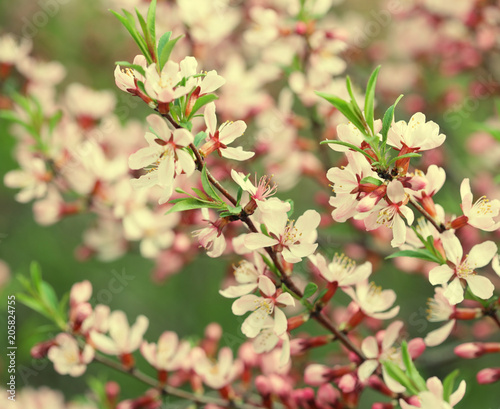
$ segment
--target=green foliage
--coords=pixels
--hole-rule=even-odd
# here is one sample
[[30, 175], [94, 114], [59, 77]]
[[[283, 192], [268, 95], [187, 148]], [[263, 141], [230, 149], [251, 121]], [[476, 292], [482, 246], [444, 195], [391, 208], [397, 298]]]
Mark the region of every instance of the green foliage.
[[56, 323], [60, 330], [64, 330], [66, 325], [67, 317], [66, 311], [69, 294], [67, 294], [59, 301], [53, 287], [42, 279], [41, 267], [36, 262], [32, 262], [30, 268], [30, 276], [31, 280], [21, 275], [17, 277], [18, 280], [24, 288], [25, 292], [16, 294], [16, 298], [23, 304], [44, 316], [50, 320]]
[[313, 282], [309, 282], [306, 286], [304, 290], [303, 297], [301, 298], [306, 299], [307, 299], [314, 295], [318, 289], [318, 286]]

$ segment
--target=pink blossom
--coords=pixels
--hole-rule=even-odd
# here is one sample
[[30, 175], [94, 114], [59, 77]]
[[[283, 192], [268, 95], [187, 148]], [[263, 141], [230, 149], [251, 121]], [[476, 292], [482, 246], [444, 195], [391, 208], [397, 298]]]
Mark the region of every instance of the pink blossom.
[[157, 370], [174, 371], [182, 367], [190, 352], [191, 348], [188, 341], [179, 342], [177, 334], [173, 332], [165, 331], [160, 337], [157, 344], [144, 341], [141, 345], [140, 350], [145, 359]]
[[446, 321], [445, 325], [428, 333], [425, 339], [426, 346], [437, 346], [446, 340], [455, 326], [456, 320], [452, 319], [455, 309], [450, 303], [445, 294], [446, 284], [442, 287], [435, 287], [435, 294], [433, 298], [429, 299], [428, 304], [428, 320], [431, 322], [441, 322]]
[[398, 314], [400, 306], [392, 307], [396, 299], [396, 293], [392, 290], [383, 290], [375, 285], [374, 283], [368, 283], [368, 279], [356, 284], [355, 289], [348, 287], [344, 290], [353, 300], [364, 314], [367, 316], [382, 320], [393, 318]]
[[370, 262], [366, 262], [358, 267], [355, 262], [347, 257], [343, 254], [340, 255], [336, 253], [333, 258], [331, 263], [328, 264], [324, 257], [319, 253], [308, 257], [309, 259], [318, 270], [321, 276], [330, 283], [337, 282], [339, 287], [352, 286], [362, 281], [367, 280], [372, 271], [372, 266]]
[[[145, 77], [141, 74], [135, 70], [127, 67], [123, 68], [117, 65], [114, 72], [115, 82], [118, 88], [126, 92], [136, 93], [138, 89], [137, 86], [137, 81], [145, 82]], [[134, 65], [138, 65], [146, 69], [147, 67], [147, 63], [146, 58], [142, 55], [138, 55], [134, 58], [133, 63]]]
[[154, 133], [147, 132], [145, 137], [150, 147], [143, 148], [131, 155], [129, 159], [129, 166], [133, 169], [140, 169], [150, 166], [148, 173], [137, 179], [132, 180], [133, 186], [137, 188], [150, 187], [158, 184], [164, 190], [158, 204], [163, 204], [169, 200], [173, 192], [173, 183], [175, 176], [184, 172], [189, 176], [194, 172], [195, 168], [194, 161], [191, 156], [184, 148], [193, 142], [193, 137], [190, 132], [185, 129], [177, 129], [172, 131], [164, 120], [157, 115], [152, 114], [146, 118]]
[[54, 364], [54, 369], [59, 373], [63, 375], [68, 374], [76, 378], [85, 372], [87, 364], [93, 360], [94, 356], [94, 349], [89, 345], [85, 345], [84, 349], [80, 351], [77, 340], [70, 335], [65, 333], [61, 333], [55, 337], [56, 345], [51, 347], [48, 352], [48, 357]]
[[390, 244], [394, 247], [400, 247], [406, 240], [406, 226], [405, 219], [409, 226], [413, 223], [414, 217], [413, 213], [410, 208], [405, 204], [408, 202], [408, 197], [402, 184], [398, 181], [391, 181], [387, 188], [387, 201], [383, 205], [378, 205], [369, 213], [359, 215], [354, 218], [364, 219], [365, 226], [367, 230], [373, 230], [378, 228], [383, 225], [391, 229], [393, 233], [393, 239]]
[[[473, 197], [470, 186], [470, 180], [467, 178], [462, 181], [460, 190], [462, 202], [461, 206], [466, 223], [472, 226], [485, 231], [492, 231], [497, 230], [500, 226], [500, 220], [497, 219], [500, 212], [500, 200], [495, 199], [491, 201], [485, 196], [480, 197], [473, 205]], [[452, 227], [456, 228], [461, 227], [462, 223], [458, 226], [457, 223], [461, 218], [452, 221]]]
[[269, 236], [262, 233], [250, 233], [245, 238], [245, 245], [252, 250], [256, 250], [261, 248], [274, 246], [275, 250], [282, 253], [284, 260], [290, 263], [298, 263], [303, 257], [307, 257], [315, 251], [318, 245], [315, 243], [317, 235], [316, 229], [320, 222], [320, 217], [319, 213], [313, 210], [308, 210], [295, 221], [288, 222], [288, 217], [286, 212], [274, 212], [263, 215], [263, 220], [268, 230]]
[[274, 325], [273, 330], [278, 336], [284, 333], [287, 329], [287, 320], [285, 315], [278, 306], [291, 306], [295, 305], [294, 300], [290, 294], [281, 292], [281, 290], [277, 290], [273, 282], [267, 276], [260, 276], [258, 284], [259, 291], [264, 296], [260, 297], [252, 294], [244, 295], [233, 303], [232, 310], [234, 314], [240, 316], [250, 311], [253, 311], [244, 321], [241, 328], [243, 333], [250, 338], [256, 337], [263, 328], [266, 323], [266, 319], [269, 315], [274, 317]]
[[238, 285], [229, 287], [224, 290], [220, 290], [219, 292], [223, 297], [230, 298], [235, 298], [253, 292], [258, 286], [258, 282], [259, 276], [265, 272], [266, 266], [262, 258], [259, 253], [255, 252], [254, 255], [254, 264], [247, 260], [243, 260], [236, 266], [234, 266], [234, 276]]
[[444, 293], [452, 305], [460, 303], [464, 298], [464, 291], [462, 285], [462, 280], [465, 280], [473, 294], [483, 299], [489, 299], [493, 294], [494, 286], [488, 278], [478, 275], [475, 269], [486, 266], [493, 258], [497, 251], [497, 247], [495, 243], [490, 240], [474, 246], [471, 250], [469, 254], [463, 257], [463, 251], [462, 246], [458, 238], [451, 231], [447, 231], [442, 234], [442, 241], [445, 252], [448, 259], [453, 264], [453, 268], [446, 264], [436, 267], [429, 272], [429, 282], [434, 285], [441, 284], [445, 284], [452, 279]]
[[205, 144], [200, 147], [200, 152], [203, 156], [207, 156], [214, 151], [216, 151], [224, 158], [242, 161], [250, 158], [254, 156], [255, 152], [247, 152], [242, 149], [242, 147], [235, 148], [227, 146], [242, 135], [246, 129], [246, 125], [244, 121], [228, 122], [224, 122], [217, 130], [217, 119], [215, 111], [215, 103], [212, 102], [205, 107], [204, 116], [206, 127], [207, 136]]
[[139, 348], [142, 342], [144, 333], [145, 333], [149, 324], [148, 318], [142, 315], [139, 315], [134, 325], [130, 326], [124, 312], [118, 310], [112, 312], [109, 318], [109, 336], [104, 335], [95, 331], [90, 331], [90, 338], [96, 349], [106, 354], [113, 355], [123, 355], [132, 353]]
[[178, 64], [172, 61], [167, 61], [160, 73], [155, 63], [151, 64], [146, 70], [145, 89], [149, 97], [156, 101], [159, 105], [159, 111], [162, 113], [168, 113], [168, 108], [164, 106], [167, 105], [174, 100], [188, 94], [192, 89], [194, 85], [194, 79], [188, 80], [185, 86], [180, 86], [179, 84], [182, 78]]
[[443, 385], [437, 377], [430, 377], [426, 383], [428, 390], [420, 392], [418, 396], [420, 402], [420, 406], [416, 406], [408, 404], [402, 399], [398, 400], [402, 409], [432, 409], [451, 409], [462, 399], [465, 393], [466, 387], [465, 381], [461, 382], [457, 390], [449, 396], [449, 401], [444, 401], [443, 390]]
[[215, 363], [207, 357], [204, 350], [198, 347], [195, 347], [192, 352], [192, 358], [195, 372], [200, 376], [205, 384], [214, 389], [221, 389], [230, 384], [238, 377], [239, 377], [243, 369], [243, 363], [238, 359], [234, 360], [232, 350], [227, 347], [221, 348], [218, 355], [218, 359]]
[[[401, 352], [392, 346], [398, 337], [403, 325], [402, 321], [394, 321], [383, 333], [383, 337], [380, 342], [378, 333], [377, 338], [370, 336], [364, 339], [362, 343], [361, 348], [367, 359], [358, 367], [358, 376], [361, 382], [365, 382], [379, 366], [383, 361], [390, 361], [400, 365], [402, 364]], [[404, 392], [406, 388], [390, 377], [382, 365], [382, 370], [384, 381], [389, 388], [394, 392]]]
[[22, 203], [26, 203], [34, 199], [43, 197], [47, 193], [48, 183], [52, 177], [46, 166], [44, 160], [37, 158], [27, 158], [20, 161], [22, 169], [18, 170], [13, 170], [7, 173], [4, 178], [5, 185], [10, 188], [19, 188], [22, 190], [16, 194], [16, 200]]
[[446, 138], [445, 134], [439, 134], [439, 125], [432, 121], [426, 122], [426, 118], [424, 114], [420, 113], [416, 113], [411, 118], [408, 124], [404, 121], [400, 121], [393, 124], [389, 130], [387, 143], [392, 146], [400, 150], [405, 146], [414, 152], [433, 149], [443, 144]]

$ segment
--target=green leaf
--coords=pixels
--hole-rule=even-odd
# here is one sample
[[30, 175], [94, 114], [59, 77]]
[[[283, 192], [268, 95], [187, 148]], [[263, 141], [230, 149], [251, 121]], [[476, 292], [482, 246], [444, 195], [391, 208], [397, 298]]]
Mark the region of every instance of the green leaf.
[[67, 309], [69, 298], [69, 291], [62, 296], [62, 297], [59, 303], [58, 310], [60, 316], [65, 318], [67, 314]]
[[366, 131], [363, 125], [363, 118], [360, 118], [354, 111], [351, 105], [344, 100], [340, 98], [321, 92], [315, 91], [316, 94], [329, 102], [336, 108], [364, 134]]
[[154, 62], [156, 57], [154, 54], [154, 50], [156, 49], [156, 45], [152, 40], [147, 24], [144, 18], [139, 12], [136, 8], [136, 14], [140, 25], [143, 32], [147, 47], [148, 53], [153, 61]]
[[114, 63], [116, 64], [114, 65], [119, 65], [120, 67], [124, 67], [132, 69], [136, 71], [143, 76], [145, 76], [146, 75], [145, 70], [143, 67], [137, 64], [133, 64], [125, 61], [119, 61]]
[[263, 260], [270, 270], [275, 273], [278, 277], [281, 277], [281, 275], [279, 271], [271, 260], [263, 254], [262, 253], [260, 254]]
[[287, 213], [288, 218], [289, 218], [293, 215], [294, 211], [294, 201], [291, 199], [287, 199], [286, 202], [290, 204], [290, 209]]
[[383, 183], [382, 181], [371, 176], [367, 176], [363, 178], [359, 183], [363, 184], [365, 183], [369, 183], [374, 184], [378, 186], [382, 185]]
[[382, 136], [382, 150], [385, 150], [385, 147], [387, 142], [388, 132], [392, 124], [394, 116], [394, 112], [397, 105], [400, 100], [403, 96], [403, 94], [401, 94], [396, 100], [394, 104], [388, 108], [384, 115], [383, 120], [383, 124], [381, 132]]
[[209, 197], [201, 190], [197, 188], [193, 187], [192, 188], [192, 189], [196, 194], [198, 197], [204, 201], [208, 201], [209, 202], [211, 201]]
[[352, 84], [349, 76], [347, 76], [346, 79], [346, 84], [348, 92], [351, 98], [350, 104], [353, 109], [353, 110], [358, 117], [363, 118], [362, 112], [356, 100], [352, 90]]
[[243, 192], [243, 190], [240, 185], [238, 188], [237, 195], [237, 205], [241, 205], [240, 204], [242, 198]]
[[380, 64], [373, 72], [370, 77], [368, 81], [366, 89], [364, 110], [365, 114], [366, 121], [372, 132], [374, 135], [374, 101], [376, 84], [378, 73], [380, 69]]
[[155, 49], [156, 45], [156, 31], [155, 27], [156, 23], [155, 21], [156, 11], [156, 5], [157, 1], [156, 0], [152, 0], [149, 7], [147, 17], [147, 26], [149, 31], [149, 35], [152, 41], [152, 46], [153, 50]]
[[139, 33], [135, 26], [135, 21], [133, 17], [130, 13], [125, 10], [123, 10], [127, 17], [125, 17], [112, 10], [110, 10], [120, 21], [130, 34], [140, 49], [142, 53], [145, 57], [149, 65], [153, 63], [145, 40]]
[[392, 378], [398, 382], [403, 386], [413, 395], [417, 395], [419, 391], [415, 387], [412, 383], [410, 379], [406, 374], [406, 373], [401, 370], [399, 366], [394, 363], [390, 361], [383, 361], [382, 364], [386, 370], [388, 375]]
[[41, 294], [42, 290], [42, 277], [40, 265], [37, 262], [33, 261], [30, 265], [30, 272], [31, 278], [34, 288], [38, 294]]
[[52, 319], [51, 315], [47, 312], [44, 306], [37, 300], [23, 293], [19, 293], [17, 294], [16, 295], [16, 300], [20, 302], [26, 306], [31, 309], [52, 320]]
[[410, 355], [408, 351], [408, 346], [406, 341], [402, 341], [401, 350], [404, 365], [405, 365], [409, 378], [413, 381], [414, 385], [420, 390], [418, 391], [423, 391], [427, 390], [426, 383], [425, 381], [419, 373], [412, 360]]
[[386, 257], [386, 259], [390, 259], [398, 257], [408, 257], [417, 258], [429, 261], [432, 261], [441, 264], [441, 260], [439, 259], [427, 249], [417, 249], [415, 250], [404, 250], [396, 252]]
[[304, 290], [303, 297], [302, 297], [303, 299], [307, 299], [316, 293], [318, 287], [315, 283], [311, 282], [309, 282], [306, 286]]
[[177, 201], [172, 208], [167, 211], [166, 214], [170, 214], [176, 212], [197, 209], [208, 208], [221, 209], [223, 205], [220, 203], [210, 203], [192, 198], [186, 198], [183, 200]]
[[363, 154], [365, 156], [372, 161], [373, 161], [377, 160], [368, 154], [368, 153], [352, 144], [346, 142], [335, 140], [326, 140], [319, 143], [322, 144], [336, 144], [348, 147], [351, 149]]
[[323, 288], [316, 296], [313, 302], [313, 305], [315, 305], [318, 301], [322, 299], [325, 294], [326, 294], [328, 290], [327, 288]]
[[202, 131], [195, 136], [194, 140], [194, 144], [197, 148], [206, 140], [207, 136], [206, 132]]
[[168, 43], [171, 37], [172, 33], [171, 31], [170, 31], [163, 34], [158, 43], [157, 51], [157, 55], [159, 59], [159, 66], [160, 72], [163, 68], [163, 65], [161, 64], [161, 60], [160, 57], [162, 54], [164, 48]]
[[162, 49], [161, 53], [158, 57], [159, 59], [159, 63], [161, 67], [165, 67], [164, 66], [168, 60], [172, 51], [176, 44], [179, 39], [183, 37], [182, 35], [181, 35], [176, 38], [172, 40], [169, 40]]
[[222, 200], [213, 187], [208, 178], [207, 170], [206, 165], [204, 165], [201, 174], [201, 178], [203, 189], [207, 195], [213, 199], [218, 202], [222, 202]]
[[62, 110], [58, 110], [49, 120], [49, 132], [52, 133], [62, 118], [63, 114], [63, 112]]
[[409, 153], [403, 155], [397, 156], [393, 158], [389, 161], [388, 166], [389, 166], [396, 162], [397, 160], [407, 158], [415, 158], [420, 157], [423, 155], [416, 153]]
[[238, 205], [239, 206], [233, 207], [228, 207], [226, 211], [222, 212], [219, 216], [221, 217], [234, 216], [239, 216], [242, 210], [242, 207]]
[[7, 110], [0, 110], [0, 119], [2, 119], [16, 123], [25, 127], [30, 126], [27, 124], [16, 115], [13, 111]]
[[58, 307], [58, 299], [56, 294], [52, 286], [46, 282], [42, 282], [41, 285], [41, 292], [40, 294], [42, 299], [54, 312], [57, 311]]
[[199, 109], [205, 105], [209, 104], [209, 103], [218, 99], [217, 95], [211, 94], [207, 94], [198, 98], [193, 106], [192, 110], [188, 118], [191, 118]]
[[447, 402], [449, 402], [451, 394], [453, 393], [455, 381], [459, 373], [459, 369], [455, 370], [446, 377], [443, 382], [443, 399]]

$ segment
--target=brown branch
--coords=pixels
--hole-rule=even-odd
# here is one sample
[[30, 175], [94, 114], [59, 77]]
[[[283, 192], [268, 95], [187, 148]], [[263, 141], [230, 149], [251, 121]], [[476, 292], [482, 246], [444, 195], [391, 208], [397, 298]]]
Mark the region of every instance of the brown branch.
[[[312, 318], [314, 319], [330, 332], [348, 349], [353, 352], [362, 360], [366, 360], [366, 358], [360, 349], [354, 345], [350, 339], [342, 332], [336, 328], [334, 324], [321, 312], [316, 314], [312, 314]], [[282, 265], [278, 259], [277, 254], [271, 247], [264, 248], [271, 258], [276, 267], [280, 273], [282, 282], [286, 285], [289, 290], [302, 299], [303, 294], [296, 286], [286, 273]], [[238, 202], [207, 170], [207, 176], [209, 180], [216, 188], [221, 193], [234, 205]], [[193, 143], [189, 145], [195, 156], [197, 169], [201, 171], [204, 165], [204, 160]], [[258, 231], [246, 212], [242, 211], [239, 217], [242, 222], [247, 225], [250, 231], [254, 232]], [[177, 130], [182, 127], [168, 114], [164, 115]]]
[[409, 201], [417, 211], [418, 210], [440, 233], [444, 232], [447, 228], [442, 224], [438, 224], [436, 220], [413, 198], [411, 197], [410, 196]]
[[127, 374], [144, 383], [158, 390], [167, 395], [173, 396], [200, 404], [213, 404], [224, 407], [243, 409], [261, 409], [264, 407], [245, 403], [238, 403], [234, 401], [203, 395], [199, 395], [175, 388], [169, 385], [160, 386], [157, 380], [145, 374], [137, 369], [127, 370], [118, 362], [101, 355], [96, 354], [93, 360], [122, 373]]

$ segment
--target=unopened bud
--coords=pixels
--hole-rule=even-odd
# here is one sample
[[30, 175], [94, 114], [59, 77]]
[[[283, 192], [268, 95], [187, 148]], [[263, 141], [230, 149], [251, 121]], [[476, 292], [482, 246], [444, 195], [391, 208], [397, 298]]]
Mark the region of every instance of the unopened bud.
[[478, 372], [477, 376], [477, 380], [479, 384], [486, 384], [493, 383], [499, 380], [500, 380], [500, 368], [487, 368]]

